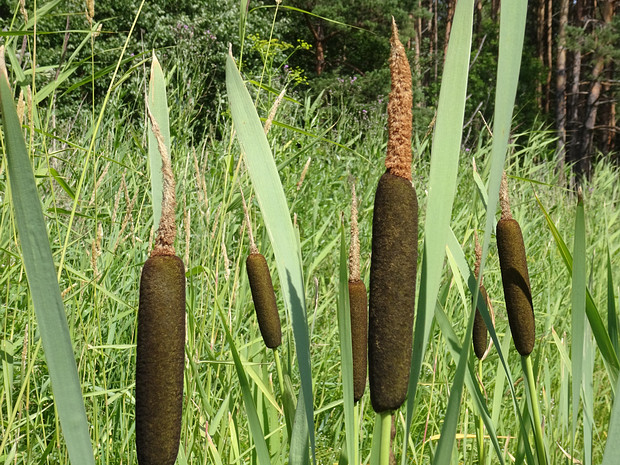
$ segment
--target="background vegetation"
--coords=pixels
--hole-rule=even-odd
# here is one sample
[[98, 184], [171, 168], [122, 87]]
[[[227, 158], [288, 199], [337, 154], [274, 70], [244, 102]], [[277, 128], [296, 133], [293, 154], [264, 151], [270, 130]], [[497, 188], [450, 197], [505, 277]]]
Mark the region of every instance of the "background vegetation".
[[[152, 241], [152, 231], [144, 103], [151, 49], [155, 48], [166, 74], [181, 233], [177, 248], [188, 269], [188, 332], [182, 443], [179, 463], [256, 463], [256, 449], [248, 431], [239, 386], [224, 328], [229, 328], [252, 387], [273, 463], [286, 463], [286, 426], [282, 419], [272, 355], [265, 351], [255, 320], [243, 263], [249, 247], [239, 193], [250, 181], [234, 139], [224, 86], [225, 55], [231, 42], [261, 117], [266, 118], [281, 88], [288, 87], [268, 137], [300, 239], [306, 285], [318, 463], [336, 463], [339, 458], [345, 431], [336, 310], [340, 215], [348, 216], [350, 174], [358, 180], [363, 278], [368, 280], [373, 191], [383, 169], [386, 141], [385, 106], [390, 83], [386, 72], [388, 21], [392, 13], [400, 23], [417, 80], [415, 103], [414, 180], [422, 206], [427, 196], [432, 124], [453, 2], [348, 4], [336, 2], [250, 3], [245, 27], [239, 27], [239, 2], [151, 2], [142, 8], [125, 51], [121, 51], [139, 8], [139, 1], [95, 3], [95, 16], [89, 22], [83, 3], [52, 1], [33, 9], [0, 1], [0, 37], [15, 53], [7, 58], [14, 88], [23, 91], [25, 133], [42, 202], [75, 352], [97, 463], [135, 464], [133, 401], [138, 276]], [[585, 350], [587, 388], [582, 409], [592, 421], [590, 435], [582, 420], [575, 444], [571, 440], [570, 374], [570, 276], [535, 197], [536, 193], [570, 248], [573, 242], [575, 199], [564, 183], [570, 167], [558, 167], [551, 105], [553, 90], [543, 93], [550, 67], [540, 60], [533, 34], [527, 34], [514, 126], [506, 170], [511, 176], [513, 213], [523, 226], [537, 319], [535, 366], [550, 463], [565, 463], [571, 455], [588, 463], [601, 462], [615, 390], [587, 324]], [[15, 230], [5, 157], [0, 160], [0, 322], [2, 326], [0, 408], [2, 412], [0, 459], [5, 463], [68, 463]], [[497, 4], [478, 3], [462, 149], [451, 226], [473, 266], [473, 231], [483, 229], [485, 201], [479, 185], [489, 178], [491, 138], [488, 125], [493, 111], [497, 40]], [[586, 210], [588, 288], [608, 324], [609, 336], [618, 351], [617, 318], [613, 309], [619, 247], [617, 223], [620, 192], [612, 145], [606, 157], [592, 157], [590, 176], [583, 181]], [[445, 333], [434, 323], [423, 365], [407, 452], [407, 463], [428, 463], [435, 453], [456, 366]], [[492, 350], [482, 366], [480, 382], [507, 461], [523, 456], [523, 439], [496, 351]], [[511, 347], [496, 254], [489, 254], [484, 281], [495, 311], [496, 329], [514, 375], [521, 363]], [[471, 397], [463, 396], [454, 461], [476, 464], [475, 421]], [[459, 277], [445, 272], [441, 307], [463, 341], [466, 322]], [[361, 460], [368, 461], [374, 416], [366, 394], [361, 403]], [[273, 262], [264, 226], [255, 201], [250, 204], [259, 248]], [[586, 36], [573, 30], [585, 67], [595, 59]], [[315, 30], [324, 35], [324, 63], [318, 63]], [[287, 358], [293, 358], [290, 321], [284, 320]], [[404, 414], [397, 414], [397, 443], [403, 443]], [[532, 2], [530, 27], [537, 25], [539, 4]], [[526, 404], [521, 379], [515, 379], [519, 403]], [[605, 39], [615, 45], [614, 18]], [[291, 369], [291, 383], [298, 391], [300, 375]], [[605, 64], [615, 71], [611, 45]], [[119, 72], [110, 89], [111, 76], [118, 61]], [[613, 78], [606, 92], [614, 93]]]

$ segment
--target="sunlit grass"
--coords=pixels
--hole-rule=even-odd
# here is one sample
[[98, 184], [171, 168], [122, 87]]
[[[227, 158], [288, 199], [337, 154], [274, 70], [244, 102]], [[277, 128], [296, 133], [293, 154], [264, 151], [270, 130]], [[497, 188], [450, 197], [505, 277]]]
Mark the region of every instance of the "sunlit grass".
[[[135, 464], [133, 391], [135, 358], [135, 334], [139, 273], [150, 247], [153, 226], [147, 160], [147, 132], [142, 119], [135, 116], [143, 101], [143, 88], [113, 92], [88, 164], [83, 161], [92, 136], [91, 108], [76, 116], [76, 125], [61, 121], [55, 133], [24, 130], [33, 162], [56, 267], [65, 254], [59, 282], [73, 343], [97, 463]], [[255, 319], [243, 263], [248, 252], [239, 188], [251, 195], [250, 180], [232, 133], [229, 114], [205, 125], [210, 129], [199, 141], [188, 131], [197, 115], [190, 102], [179, 98], [170, 107], [173, 161], [179, 202], [177, 251], [186, 258], [188, 294], [185, 394], [179, 463], [256, 463], [254, 443], [250, 438], [238, 379], [224, 329], [227, 325], [245, 370], [273, 464], [288, 463], [288, 436], [273, 357], [264, 347]], [[341, 379], [337, 310], [341, 212], [348, 218], [348, 175], [357, 178], [363, 280], [368, 281], [372, 203], [376, 181], [383, 171], [386, 138], [383, 112], [371, 112], [366, 120], [347, 113], [345, 107], [324, 106], [323, 101], [296, 95], [297, 103], [285, 100], [275, 119], [298, 130], [275, 124], [267, 136], [291, 213], [297, 222], [304, 275], [314, 402], [317, 463], [336, 463], [343, 447], [345, 425]], [[524, 146], [508, 156], [506, 171], [511, 177], [513, 212], [524, 232], [538, 331], [533, 359], [550, 463], [564, 463], [566, 458], [560, 447], [582, 459], [584, 439], [580, 425], [574, 449], [571, 445], [570, 376], [570, 304], [571, 280], [534, 195], [538, 196], [572, 251], [576, 200], [557, 180], [549, 164], [541, 161], [550, 137], [533, 129], [516, 141]], [[0, 314], [2, 329], [0, 401], [0, 440], [6, 444], [0, 458], [5, 463], [68, 463], [67, 451], [54, 408], [48, 370], [40, 344], [40, 336], [26, 280], [8, 189], [5, 157], [0, 158]], [[601, 163], [584, 191], [587, 285], [605, 322], [607, 303], [607, 248], [614, 264], [620, 259], [618, 222], [620, 195], [617, 168]], [[456, 367], [443, 333], [437, 324], [432, 327], [420, 377], [406, 461], [426, 464], [435, 454]], [[472, 157], [485, 184], [490, 176], [490, 141], [481, 133], [479, 147], [460, 153], [455, 200], [450, 225], [473, 268], [473, 230], [484, 230], [484, 209], [473, 177]], [[497, 352], [493, 348], [482, 366], [481, 387], [507, 461], [518, 453], [519, 425]], [[516, 383], [515, 389], [523, 412], [525, 395], [519, 359], [510, 342], [493, 236], [483, 279], [495, 311], [496, 330]], [[610, 380], [594, 341], [593, 411], [594, 421], [592, 463], [602, 461], [613, 397]], [[476, 464], [475, 417], [470, 396], [465, 390], [456, 431], [458, 460]], [[456, 280], [445, 267], [441, 280], [443, 309], [460, 342], [465, 338], [466, 316]], [[414, 144], [414, 178], [420, 201], [422, 238], [429, 175], [430, 137], [420, 134]], [[257, 241], [271, 267], [281, 310], [284, 306], [273, 254], [256, 199], [249, 203]], [[281, 351], [295, 397], [300, 391], [300, 378], [289, 319], [283, 318], [284, 342]], [[360, 458], [367, 463], [375, 418], [366, 394], [360, 404]], [[85, 179], [70, 231], [68, 221], [81, 175]], [[405, 419], [402, 411], [396, 415], [397, 433], [395, 444], [402, 444]], [[51, 107], [41, 104], [36, 128], [51, 117]], [[261, 92], [261, 108], [269, 108], [275, 96]], [[308, 157], [312, 159], [303, 182], [297, 187]], [[135, 94], [135, 109], [122, 103], [130, 95]], [[138, 68], [130, 70], [146, 82], [149, 75]], [[52, 175], [52, 167], [66, 184], [65, 189]], [[185, 89], [169, 89], [170, 95], [185, 95]], [[487, 441], [487, 464], [495, 461]]]

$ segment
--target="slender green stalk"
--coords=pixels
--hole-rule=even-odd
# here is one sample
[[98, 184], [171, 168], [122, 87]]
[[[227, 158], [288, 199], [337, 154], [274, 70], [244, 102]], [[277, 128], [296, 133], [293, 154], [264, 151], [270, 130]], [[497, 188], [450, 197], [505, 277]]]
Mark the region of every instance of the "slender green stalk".
[[380, 465], [389, 465], [390, 456], [391, 440], [391, 424], [392, 416], [391, 411], [385, 411], [380, 413], [381, 425], [381, 438], [380, 461]]
[[284, 384], [282, 368], [278, 348], [274, 348], [273, 350], [276, 367], [277, 376], [280, 389], [280, 394], [283, 401], [284, 389]]
[[354, 434], [354, 444], [356, 445], [355, 450], [354, 464], [360, 464], [359, 455], [360, 448], [359, 439], [359, 433], [360, 429], [359, 426], [360, 408], [360, 404], [356, 403], [354, 406], [354, 424], [355, 426], [353, 434]]
[[[478, 415], [476, 432], [478, 449], [478, 464], [483, 465], [485, 461], [484, 436], [484, 421], [481, 415]], [[479, 360], [478, 365], [478, 372], [480, 380], [482, 379], [482, 360]]]
[[534, 429], [534, 435], [538, 464], [541, 465], [547, 465], [547, 458], [543, 438], [537, 394], [531, 359], [531, 356], [522, 357], [522, 367], [527, 379], [527, 385], [530, 397], [531, 413]]

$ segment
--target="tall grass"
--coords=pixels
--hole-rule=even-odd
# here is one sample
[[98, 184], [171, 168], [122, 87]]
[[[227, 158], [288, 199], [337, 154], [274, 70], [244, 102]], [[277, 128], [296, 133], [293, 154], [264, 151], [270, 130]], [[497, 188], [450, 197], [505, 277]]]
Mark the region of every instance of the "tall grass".
[[[230, 113], [225, 108], [200, 139], [187, 130], [198, 116], [183, 88], [169, 89], [171, 146], [179, 206], [178, 254], [187, 258], [187, 339], [182, 434], [178, 463], [259, 463], [258, 437], [249, 427], [245, 404], [253, 405], [271, 464], [288, 464], [300, 391], [309, 390], [313, 414], [306, 424], [314, 434], [316, 463], [344, 463], [345, 435], [352, 435], [350, 414], [344, 404], [343, 370], [337, 311], [341, 276], [341, 215], [349, 206], [348, 175], [357, 179], [363, 281], [368, 282], [373, 192], [383, 169], [386, 139], [383, 110], [371, 108], [365, 120], [326, 103], [325, 98], [291, 94], [281, 102], [267, 139], [299, 246], [306, 323], [309, 379], [300, 368], [291, 312], [285, 310], [283, 276], [273, 275], [283, 323], [283, 383], [276, 382], [274, 358], [265, 348], [254, 315], [244, 264], [248, 252], [239, 187], [249, 200], [254, 191], [244, 157], [234, 138]], [[59, 83], [45, 88], [46, 98], [31, 87], [35, 105], [27, 109], [22, 129], [43, 211], [74, 353], [96, 464], [135, 464], [134, 403], [135, 337], [139, 273], [152, 241], [153, 218], [148, 164], [148, 128], [141, 116], [149, 72], [119, 54], [119, 75], [96, 74], [111, 84], [106, 107], [86, 105], [71, 121], [59, 121], [53, 130], [46, 125], [56, 111], [47, 99], [59, 91]], [[611, 326], [596, 327], [617, 295], [618, 276], [613, 266], [620, 258], [618, 169], [601, 162], [584, 191], [585, 269], [580, 270], [589, 291], [584, 334], [590, 383], [581, 383], [583, 406], [576, 405], [570, 390], [574, 356], [571, 322], [572, 259], [577, 202], [539, 155], [547, 150], [549, 135], [534, 128], [512, 138], [504, 167], [511, 178], [512, 211], [523, 229], [536, 316], [537, 341], [532, 357], [548, 457], [551, 464], [565, 463], [568, 455], [595, 463], [613, 460], [619, 424], [617, 404], [608, 429], [616, 387], [618, 334]], [[471, 355], [462, 359], [464, 391], [461, 399], [448, 405], [460, 356], [468, 351], [466, 326], [471, 314], [467, 268], [474, 268], [473, 231], [483, 229], [492, 173], [492, 139], [481, 133], [474, 147], [459, 147], [452, 188], [455, 194], [449, 221], [447, 265], [438, 274], [438, 298], [430, 301], [428, 336], [410, 419], [403, 408], [396, 415], [396, 455], [407, 463], [428, 463], [436, 457], [447, 408], [454, 412], [453, 442], [447, 452], [453, 462], [477, 463], [476, 413], [485, 407], [503, 462], [528, 457], [530, 427], [519, 355], [511, 348], [493, 232], [489, 230], [484, 276], [495, 317], [495, 334], [512, 377], [511, 385], [494, 346], [484, 361], [479, 378], [473, 375]], [[66, 431], [60, 426], [50, 382], [52, 369], [41, 348], [42, 331], [26, 276], [20, 235], [7, 180], [7, 134], [2, 131], [0, 167], [0, 322], [2, 330], [0, 400], [0, 461], [7, 464], [69, 463]], [[427, 210], [432, 144], [431, 135], [421, 134], [413, 141], [417, 159], [414, 177], [421, 207], [421, 241], [425, 222], [434, 212]], [[355, 424], [360, 462], [370, 463], [375, 418], [366, 394], [359, 403]], [[254, 196], [249, 205], [257, 243], [271, 265], [277, 261], [259, 201]], [[24, 72], [32, 72], [32, 61], [19, 70], [12, 59], [18, 43], [9, 33], [1, 33], [5, 41], [14, 101], [31, 81], [20, 79]], [[259, 116], [266, 119], [276, 95], [262, 90], [255, 105]], [[141, 79], [141, 86], [131, 89], [113, 84], [130, 76]], [[499, 461], [488, 436], [486, 464]], [[61, 64], [70, 81], [73, 61]], [[257, 86], [246, 82], [251, 96], [257, 96]], [[309, 157], [310, 164], [302, 184], [299, 180]], [[90, 40], [89, 29], [75, 41]], [[576, 427], [573, 441], [572, 417], [576, 410]], [[162, 62], [164, 74], [175, 64]], [[14, 30], [31, 31], [32, 23]], [[302, 439], [296, 450], [307, 450]]]

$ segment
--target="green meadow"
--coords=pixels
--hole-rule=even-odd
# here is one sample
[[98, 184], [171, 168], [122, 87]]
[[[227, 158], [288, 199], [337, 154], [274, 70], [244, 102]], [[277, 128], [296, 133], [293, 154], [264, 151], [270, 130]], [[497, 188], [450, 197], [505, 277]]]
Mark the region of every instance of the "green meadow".
[[[0, 70], [2, 129], [0, 139], [0, 464], [137, 464], [135, 441], [135, 374], [137, 316], [140, 274], [154, 242], [161, 192], [160, 154], [146, 115], [145, 100], [162, 125], [176, 181], [176, 251], [186, 268], [186, 330], [183, 409], [178, 464], [381, 464], [381, 423], [371, 406], [369, 391], [354, 406], [346, 284], [352, 183], [357, 187], [362, 281], [369, 282], [374, 192], [384, 167], [387, 143], [386, 102], [350, 109], [345, 98], [294, 90], [269, 67], [249, 70], [235, 47], [225, 58], [226, 79], [221, 101], [205, 112], [193, 93], [210, 85], [186, 57], [157, 50], [132, 57], [120, 46], [114, 67], [100, 70], [95, 52], [98, 23], [79, 32], [84, 50], [92, 49], [88, 77], [77, 76], [77, 57], [57, 49], [58, 63], [22, 68], [18, 58], [24, 37], [31, 57], [35, 55], [36, 14], [26, 22], [17, 13], [12, 29], [0, 33], [8, 79]], [[501, 23], [494, 119], [481, 131], [462, 139], [473, 1], [462, 0], [458, 4], [433, 124], [413, 135], [413, 182], [419, 199], [419, 258], [412, 369], [407, 401], [394, 414], [393, 451], [398, 464], [613, 464], [620, 450], [620, 408], [615, 401], [619, 369], [618, 296], [620, 249], [618, 168], [602, 160], [581, 187], [582, 203], [564, 179], [571, 174], [554, 170], [555, 134], [544, 126], [512, 128], [526, 2], [511, 2]], [[502, 169], [507, 173], [512, 213], [523, 231], [536, 325], [535, 346], [527, 364], [514, 348], [507, 317], [494, 233], [499, 214], [498, 195]], [[270, 267], [282, 323], [282, 345], [275, 351], [265, 348], [258, 326], [244, 262], [251, 246], [242, 202], [246, 201], [254, 239]], [[484, 247], [481, 272], [491, 305], [482, 305], [491, 345], [482, 362], [471, 351], [474, 278], [474, 233]], [[229, 23], [248, 34], [243, 13]], [[531, 419], [536, 406], [541, 428]], [[61, 108], [71, 96], [71, 111]], [[529, 362], [533, 378], [524, 375]]]

